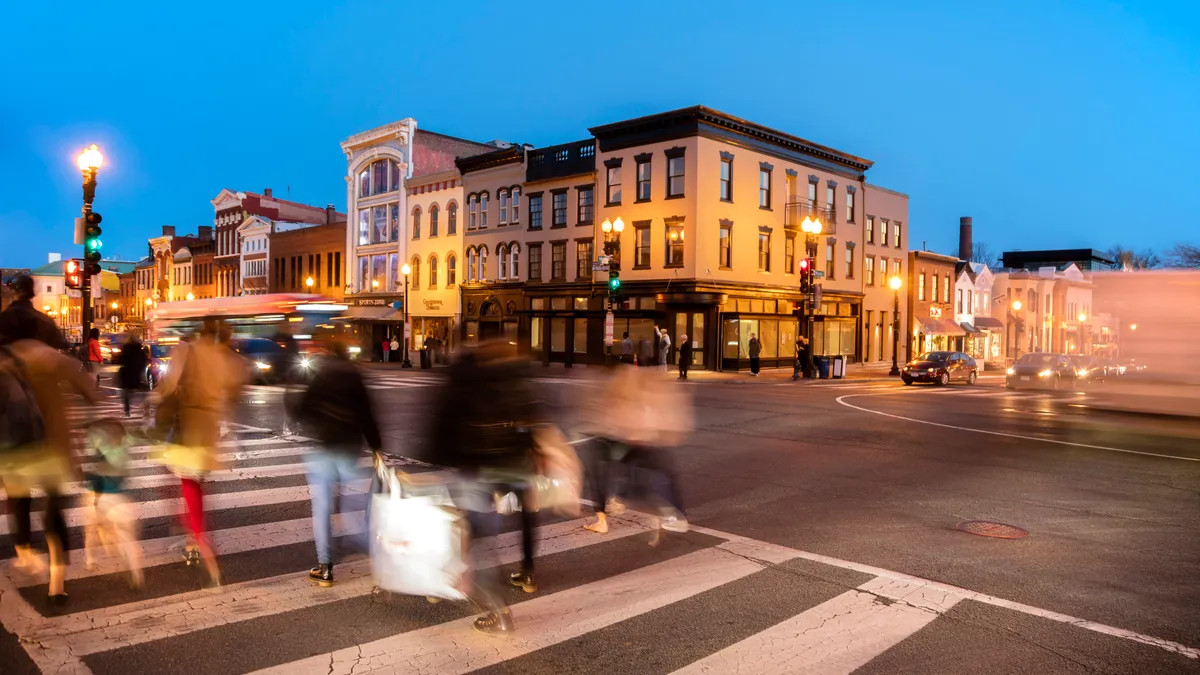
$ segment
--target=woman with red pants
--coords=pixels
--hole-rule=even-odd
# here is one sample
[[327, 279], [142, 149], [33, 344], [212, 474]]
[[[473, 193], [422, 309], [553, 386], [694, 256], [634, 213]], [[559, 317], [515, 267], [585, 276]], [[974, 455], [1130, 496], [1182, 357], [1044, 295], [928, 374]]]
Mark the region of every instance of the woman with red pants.
[[243, 378], [238, 356], [218, 339], [216, 322], [206, 322], [199, 336], [189, 343], [181, 343], [172, 354], [172, 368], [154, 393], [160, 405], [159, 419], [169, 424], [172, 436], [158, 459], [180, 477], [185, 510], [183, 523], [189, 534], [189, 544], [184, 552], [188, 565], [203, 564], [213, 586], [221, 584], [216, 552], [208, 538], [204, 521], [202, 480], [208, 472], [218, 468], [217, 453], [222, 419], [237, 397]]

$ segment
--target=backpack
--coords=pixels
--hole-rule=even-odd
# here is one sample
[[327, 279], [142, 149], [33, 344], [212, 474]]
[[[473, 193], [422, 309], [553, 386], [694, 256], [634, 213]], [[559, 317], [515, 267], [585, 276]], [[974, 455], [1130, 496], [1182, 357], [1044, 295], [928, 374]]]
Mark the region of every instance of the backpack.
[[6, 357], [0, 364], [0, 454], [23, 448], [42, 440], [45, 436], [45, 423], [36, 399], [27, 378], [23, 364], [8, 348], [0, 348], [0, 353]]

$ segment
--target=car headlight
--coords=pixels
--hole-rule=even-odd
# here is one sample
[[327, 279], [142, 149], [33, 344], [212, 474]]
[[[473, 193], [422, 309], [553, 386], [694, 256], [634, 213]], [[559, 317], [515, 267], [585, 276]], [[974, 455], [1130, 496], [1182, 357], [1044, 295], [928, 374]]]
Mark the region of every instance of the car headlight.
[[936, 371], [936, 369], [934, 368], [928, 368], [927, 371], [928, 374], [934, 374]]
[[300, 367], [306, 370], [310, 368], [312, 364], [311, 363], [311, 359], [307, 358], [302, 358], [299, 363]]
[[1014, 375], [1016, 372], [1014, 368], [1010, 367], [1006, 370], [1007, 375]]
[[1038, 376], [1044, 378], [1050, 377], [1053, 373], [1053, 371], [1049, 369], [1039, 371]]
[[258, 369], [263, 371], [271, 369], [271, 364], [261, 361], [256, 361], [255, 364]]
[[160, 374], [165, 374], [168, 372], [169, 366], [166, 362], [159, 364], [159, 368]]
[[1075, 373], [1079, 377], [1086, 377], [1088, 373], [1089, 372], [1085, 369], [1080, 369]]

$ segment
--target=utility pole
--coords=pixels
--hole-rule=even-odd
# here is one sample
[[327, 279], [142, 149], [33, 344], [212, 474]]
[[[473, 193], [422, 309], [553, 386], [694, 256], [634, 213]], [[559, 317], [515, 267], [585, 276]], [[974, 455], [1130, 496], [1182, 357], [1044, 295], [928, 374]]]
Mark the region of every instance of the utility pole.
[[93, 204], [97, 182], [96, 177], [104, 158], [95, 143], [77, 157], [77, 164], [83, 174], [83, 204], [82, 208], [84, 260], [84, 268], [80, 286], [81, 294], [81, 343], [86, 343], [93, 319], [93, 310], [91, 299], [93, 277], [101, 272], [100, 264], [102, 243], [100, 239], [102, 216], [93, 210]]

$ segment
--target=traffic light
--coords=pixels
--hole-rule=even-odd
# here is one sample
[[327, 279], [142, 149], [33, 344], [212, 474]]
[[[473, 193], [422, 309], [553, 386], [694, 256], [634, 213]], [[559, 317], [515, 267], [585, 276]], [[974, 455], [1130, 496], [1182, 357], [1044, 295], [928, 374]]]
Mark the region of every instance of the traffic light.
[[72, 259], [66, 261], [64, 265], [64, 279], [66, 288], [77, 289], [81, 288], [82, 282], [82, 265], [80, 261]]
[[610, 295], [614, 296], [618, 294], [620, 290], [621, 282], [619, 276], [619, 271], [614, 269], [610, 269], [608, 286]]
[[812, 289], [812, 261], [808, 258], [800, 260], [800, 271], [799, 275], [800, 279], [800, 289], [801, 293], [806, 294], [810, 293]]
[[90, 276], [99, 274], [101, 270], [99, 264], [102, 258], [101, 250], [102, 244], [100, 237], [102, 231], [100, 227], [102, 216], [97, 212], [88, 212], [85, 216], [84, 246], [85, 250], [85, 273]]

